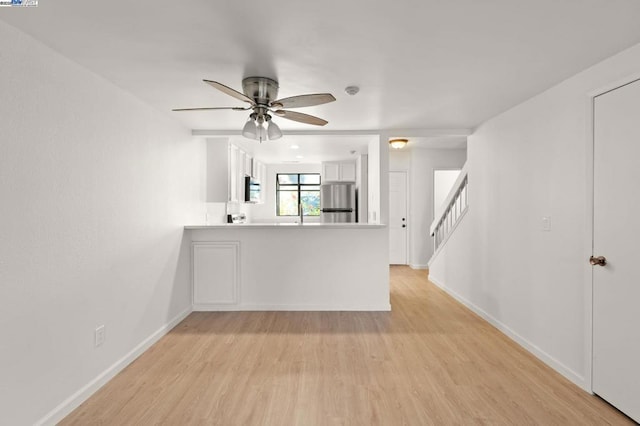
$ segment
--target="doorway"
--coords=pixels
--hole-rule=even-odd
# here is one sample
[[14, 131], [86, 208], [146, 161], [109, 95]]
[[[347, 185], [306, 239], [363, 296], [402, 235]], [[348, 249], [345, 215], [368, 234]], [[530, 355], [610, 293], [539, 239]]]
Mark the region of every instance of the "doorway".
[[640, 145], [637, 140], [640, 125], [637, 119], [640, 115], [640, 81], [636, 81], [598, 95], [593, 100], [593, 236], [591, 264], [592, 268], [593, 319], [592, 386], [594, 392], [636, 421], [640, 421], [640, 329], [637, 325], [637, 308], [640, 297], [640, 273], [637, 267], [637, 242], [640, 237], [640, 223], [636, 215], [640, 209], [640, 198], [637, 191], [637, 183], [640, 179], [640, 168], [636, 165], [640, 154]]
[[407, 171], [393, 171], [389, 173], [389, 263], [407, 265], [407, 244], [408, 240], [407, 235], [408, 220], [407, 215]]

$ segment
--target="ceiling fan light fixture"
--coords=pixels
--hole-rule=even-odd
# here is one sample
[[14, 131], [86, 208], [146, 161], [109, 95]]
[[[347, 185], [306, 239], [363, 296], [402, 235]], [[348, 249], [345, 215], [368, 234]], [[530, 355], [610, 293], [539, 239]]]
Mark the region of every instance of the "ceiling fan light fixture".
[[270, 122], [273, 113], [283, 118], [301, 123], [319, 126], [325, 126], [329, 121], [307, 114], [293, 111], [289, 109], [321, 105], [336, 101], [335, 97], [329, 93], [316, 93], [293, 96], [277, 99], [279, 86], [277, 81], [266, 77], [255, 76], [242, 79], [243, 93], [221, 83], [211, 80], [202, 80], [208, 85], [238, 100], [249, 104], [249, 106], [241, 107], [206, 107], [173, 109], [173, 111], [193, 111], [216, 110], [253, 111], [244, 125], [242, 131], [242, 135], [247, 138], [261, 141], [268, 140], [274, 140], [283, 137], [281, 129], [274, 123]]
[[258, 130], [256, 122], [254, 118], [255, 117], [250, 117], [245, 124], [242, 131], [242, 135], [247, 138], [252, 139], [257, 139], [258, 135]]
[[267, 133], [266, 128], [262, 125], [263, 126], [258, 126], [258, 133], [256, 139], [261, 143], [266, 140], [267, 140]]
[[257, 134], [255, 138], [257, 140], [261, 143], [266, 140], [267, 140], [267, 130], [265, 127], [265, 120], [264, 116], [260, 115], [259, 115], [256, 121], [257, 125], [256, 127], [257, 133]]
[[401, 149], [405, 147], [408, 142], [408, 139], [402, 138], [396, 138], [389, 140], [389, 142], [390, 146], [395, 149]]
[[269, 140], [275, 140], [281, 138], [283, 135], [281, 130], [278, 125], [271, 120], [268, 121], [267, 132]]

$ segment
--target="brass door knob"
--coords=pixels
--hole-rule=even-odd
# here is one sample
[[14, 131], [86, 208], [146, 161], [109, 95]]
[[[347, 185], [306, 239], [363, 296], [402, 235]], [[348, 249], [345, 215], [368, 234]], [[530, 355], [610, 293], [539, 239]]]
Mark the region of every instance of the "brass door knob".
[[591, 256], [589, 260], [590, 264], [594, 266], [598, 265], [601, 266], [605, 266], [607, 263], [606, 258], [603, 256], [599, 256], [597, 257]]

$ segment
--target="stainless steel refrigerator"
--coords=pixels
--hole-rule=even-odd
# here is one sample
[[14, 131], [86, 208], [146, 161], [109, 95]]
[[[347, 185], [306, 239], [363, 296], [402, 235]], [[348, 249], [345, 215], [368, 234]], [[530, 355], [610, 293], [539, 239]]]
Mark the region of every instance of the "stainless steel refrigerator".
[[320, 201], [321, 205], [321, 222], [326, 223], [343, 223], [356, 222], [357, 215], [356, 212], [356, 191], [354, 182], [334, 182], [321, 184], [321, 197]]

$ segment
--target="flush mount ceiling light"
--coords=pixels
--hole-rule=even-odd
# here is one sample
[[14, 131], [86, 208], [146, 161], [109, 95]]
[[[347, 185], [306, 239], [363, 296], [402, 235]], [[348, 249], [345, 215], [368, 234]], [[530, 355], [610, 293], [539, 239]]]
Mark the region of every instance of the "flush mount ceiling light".
[[349, 95], [352, 96], [356, 95], [359, 91], [360, 90], [358, 86], [348, 86], [345, 88], [345, 92]]
[[397, 149], [401, 149], [405, 147], [408, 142], [408, 139], [400, 138], [395, 138], [397, 139], [393, 139], [389, 140], [389, 143], [392, 148]]
[[277, 97], [279, 86], [277, 81], [264, 77], [248, 77], [242, 80], [243, 94], [219, 82], [207, 80], [202, 80], [207, 84], [226, 94], [250, 105], [245, 107], [215, 107], [174, 109], [173, 111], [233, 110], [240, 111], [252, 111], [242, 130], [243, 136], [260, 141], [277, 139], [283, 136], [281, 129], [272, 121], [272, 114], [283, 118], [302, 123], [320, 126], [328, 124], [326, 120], [310, 115], [283, 109], [284, 108], [296, 108], [314, 106], [336, 101], [332, 94], [325, 93], [301, 95], [279, 99]]

